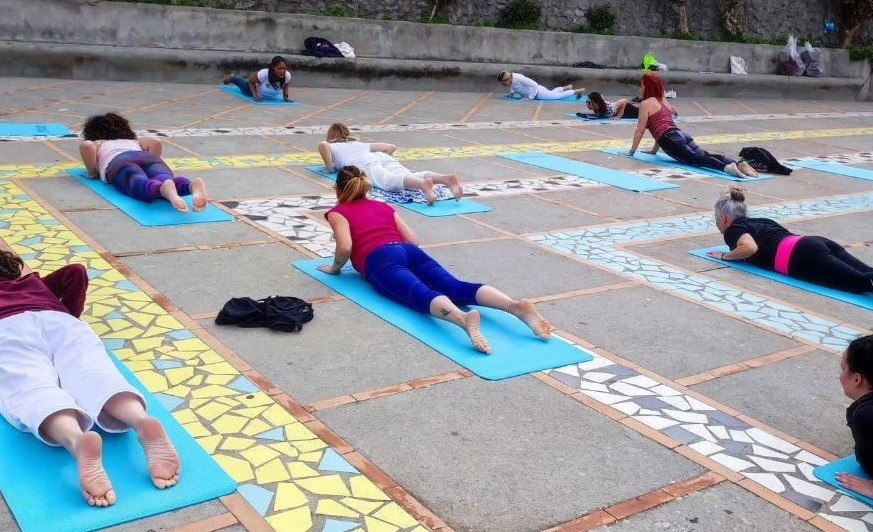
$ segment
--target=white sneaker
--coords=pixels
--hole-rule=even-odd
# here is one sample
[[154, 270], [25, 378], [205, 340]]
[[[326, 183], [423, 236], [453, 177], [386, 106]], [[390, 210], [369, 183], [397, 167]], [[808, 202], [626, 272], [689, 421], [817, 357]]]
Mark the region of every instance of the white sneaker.
[[676, 98], [677, 96], [675, 90], [670, 90], [665, 93], [665, 97], [668, 98]]

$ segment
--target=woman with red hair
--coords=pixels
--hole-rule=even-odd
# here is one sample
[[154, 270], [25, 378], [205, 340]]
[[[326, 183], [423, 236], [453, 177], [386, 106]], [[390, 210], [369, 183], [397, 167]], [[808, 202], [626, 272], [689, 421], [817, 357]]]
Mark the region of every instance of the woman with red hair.
[[744, 160], [739, 163], [722, 155], [710, 153], [698, 146], [690, 135], [680, 130], [675, 124], [672, 117], [678, 114], [665, 99], [665, 90], [663, 82], [656, 73], [650, 72], [643, 75], [640, 87], [642, 101], [639, 112], [638, 122], [629, 155], [633, 156], [647, 128], [655, 140], [654, 148], [646, 153], [655, 154], [660, 147], [672, 158], [682, 163], [722, 171], [738, 177], [757, 177], [758, 173]]

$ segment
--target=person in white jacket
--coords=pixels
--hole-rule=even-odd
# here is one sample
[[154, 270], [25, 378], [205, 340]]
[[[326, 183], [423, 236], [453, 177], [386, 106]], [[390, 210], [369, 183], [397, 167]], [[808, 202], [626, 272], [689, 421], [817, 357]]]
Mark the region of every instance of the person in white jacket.
[[512, 72], [505, 71], [498, 74], [498, 81], [505, 87], [509, 89], [510, 96], [517, 94], [525, 98], [532, 100], [558, 100], [567, 98], [574, 95], [579, 99], [585, 91], [585, 88], [574, 89], [572, 85], [568, 85], [561, 87], [557, 87], [550, 90], [531, 79], [521, 74]]

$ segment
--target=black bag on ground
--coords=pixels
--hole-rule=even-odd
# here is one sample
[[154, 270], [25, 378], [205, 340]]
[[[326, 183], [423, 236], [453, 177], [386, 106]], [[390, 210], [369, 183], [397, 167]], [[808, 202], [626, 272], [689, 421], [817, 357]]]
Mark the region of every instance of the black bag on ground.
[[301, 54], [317, 57], [344, 57], [342, 53], [329, 40], [319, 37], [307, 37], [304, 41], [304, 49]]
[[242, 327], [264, 327], [285, 332], [298, 332], [302, 329], [302, 325], [312, 320], [314, 316], [312, 305], [296, 297], [280, 296], [276, 296], [258, 300], [247, 297], [233, 298], [226, 303], [215, 319], [215, 323], [221, 325], [236, 325]]
[[780, 175], [790, 175], [793, 170], [781, 164], [768, 150], [758, 147], [744, 147], [739, 153], [740, 157], [748, 161], [751, 166], [759, 171]]

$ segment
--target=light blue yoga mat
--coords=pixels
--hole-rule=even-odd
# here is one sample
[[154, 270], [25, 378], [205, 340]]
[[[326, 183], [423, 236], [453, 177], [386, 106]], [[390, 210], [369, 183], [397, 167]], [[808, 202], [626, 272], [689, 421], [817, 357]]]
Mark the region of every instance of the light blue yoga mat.
[[604, 148], [600, 150], [602, 152], [634, 159], [649, 163], [691, 171], [727, 180], [741, 182], [753, 182], [773, 178], [773, 175], [761, 173], [758, 178], [742, 178], [734, 176], [725, 172], [707, 168], [687, 165], [679, 162], [662, 153], [659, 153], [654, 155], [637, 151], [632, 158], [627, 154], [628, 148]]
[[607, 123], [611, 122], [626, 123], [636, 123], [638, 119], [628, 118], [622, 118], [614, 121], [611, 117], [595, 117], [592, 115], [580, 117], [574, 113], [567, 113], [566, 117], [567, 116], [573, 118], [577, 120], [581, 120], [585, 122], [590, 122]]
[[255, 102], [252, 97], [242, 93], [237, 86], [230, 84], [232, 85], [221, 85], [220, 89], [224, 92], [240, 100], [257, 105], [274, 106], [299, 106], [300, 102], [293, 100], [285, 101], [282, 99], [276, 99], [262, 98], [259, 102]]
[[518, 103], [523, 101], [527, 101], [535, 104], [542, 103], [557, 103], [568, 104], [566, 103], [586, 104], [588, 100], [588, 95], [583, 94], [581, 98], [577, 99], [575, 95], [565, 98], [557, 100], [543, 100], [537, 99], [531, 100], [525, 97], [512, 97], [504, 93], [495, 95], [495, 98], [504, 101], [512, 103]]
[[832, 163], [826, 163], [821, 161], [809, 160], [791, 161], [792, 166], [845, 176], [873, 181], [873, 170]]
[[81, 183], [142, 225], [150, 227], [187, 224], [234, 221], [233, 217], [210, 203], [202, 212], [193, 212], [193, 201], [191, 196], [183, 197], [189, 208], [189, 213], [182, 213], [176, 210], [169, 202], [162, 199], [158, 199], [151, 202], [144, 202], [125, 195], [118, 191], [114, 186], [104, 183], [99, 179], [87, 178], [85, 169], [74, 169], [67, 172]]
[[728, 248], [724, 246], [693, 250], [689, 254], [717, 263], [782, 283], [803, 290], [864, 308], [873, 311], [873, 292], [862, 294], [856, 294], [818, 285], [769, 270], [761, 268], [744, 261], [723, 261], [705, 254], [709, 251], [727, 252]]
[[588, 352], [557, 337], [547, 341], [537, 338], [525, 324], [511, 315], [497, 310], [476, 306], [482, 317], [482, 331], [492, 347], [492, 354], [486, 355], [475, 350], [465, 332], [457, 326], [417, 312], [381, 296], [348, 265], [340, 275], [329, 275], [317, 270], [317, 265], [333, 263], [331, 258], [295, 262], [294, 266], [389, 323], [411, 335], [484, 379], [498, 380], [591, 360], [593, 356]]
[[[391, 192], [383, 192], [377, 189], [373, 189], [372, 194], [376, 197], [384, 199], [390, 203], [398, 205], [408, 210], [430, 217], [437, 217], [488, 212], [493, 208], [467, 199], [453, 200], [455, 199], [442, 199], [431, 205], [424, 203], [393, 201]], [[334, 182], [336, 181], [337, 173], [330, 173], [326, 172], [323, 166], [314, 165], [316, 166], [308, 166], [307, 170], [315, 173], [324, 178]]]
[[814, 476], [843, 493], [861, 502], [873, 507], [873, 498], [868, 497], [847, 489], [840, 486], [836, 479], [836, 475], [840, 473], [846, 473], [866, 479], [870, 478], [862, 469], [856, 459], [854, 454], [853, 454], [822, 466], [816, 467], [813, 471]]
[[576, 176], [631, 191], [642, 192], [679, 188], [678, 185], [647, 178], [633, 174], [595, 165], [572, 159], [538, 152], [528, 152], [526, 153], [504, 153], [497, 156], [507, 159], [538, 167]]
[[121, 373], [142, 392], [146, 399], [149, 413], [161, 421], [181, 458], [182, 466], [179, 481], [175, 486], [162, 490], [155, 488], [150, 480], [144, 454], [133, 430], [123, 434], [102, 434], [104, 443], [104, 466], [112, 481], [118, 500], [113, 506], [103, 508], [89, 507], [81, 493], [75, 461], [64, 448], [47, 446], [28, 433], [21, 432], [0, 418], [0, 489], [22, 531], [81, 532], [101, 529], [215, 499], [236, 491], [236, 484], [155, 398], [148, 393], [131, 372], [112, 356]]
[[23, 123], [0, 123], [0, 136], [74, 136], [65, 125], [58, 123], [32, 124]]

